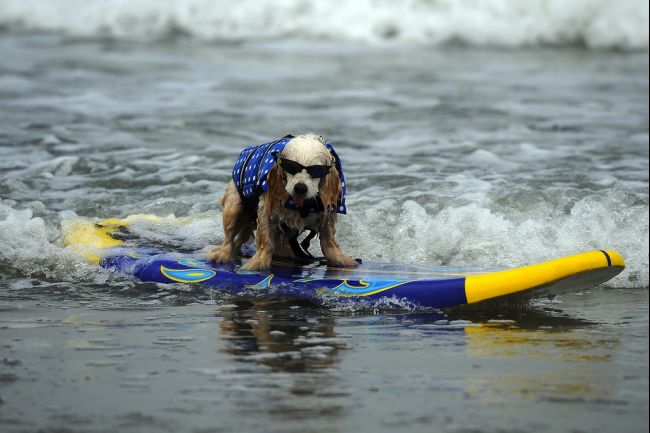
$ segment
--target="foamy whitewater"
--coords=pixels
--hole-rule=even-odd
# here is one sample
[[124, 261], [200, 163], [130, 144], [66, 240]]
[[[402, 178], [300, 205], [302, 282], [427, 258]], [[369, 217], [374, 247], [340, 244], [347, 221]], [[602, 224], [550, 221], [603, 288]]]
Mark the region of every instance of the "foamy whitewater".
[[510, 0], [408, 0], [395, 2], [379, 0], [315, 1], [293, 0], [229, 0], [216, 2], [209, 0], [182, 0], [168, 1], [146, 0], [0, 0], [0, 24], [14, 28], [62, 32], [70, 36], [89, 37], [111, 36], [120, 38], [150, 40], [178, 34], [186, 34], [203, 39], [242, 40], [294, 37], [378, 43], [390, 41], [425, 44], [457, 42], [475, 46], [519, 47], [524, 46], [581, 44], [596, 48], [648, 49], [648, 2], [641, 0], [539, 0], [530, 1]]

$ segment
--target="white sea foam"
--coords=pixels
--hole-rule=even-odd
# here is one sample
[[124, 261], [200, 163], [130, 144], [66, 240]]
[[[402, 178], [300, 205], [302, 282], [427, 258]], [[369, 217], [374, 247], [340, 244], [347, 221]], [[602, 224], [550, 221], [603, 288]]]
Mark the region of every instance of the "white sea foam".
[[648, 208], [646, 204], [631, 205], [622, 194], [613, 191], [602, 196], [588, 196], [576, 202], [566, 211], [539, 197], [540, 203], [533, 208], [519, 209], [501, 206], [485, 195], [463, 205], [462, 199], [446, 204], [441, 210], [425, 207], [410, 199], [401, 204], [383, 202], [369, 207], [356, 206], [354, 212], [342, 220], [339, 235], [342, 244], [356, 256], [375, 261], [395, 261], [405, 263], [422, 263], [458, 266], [477, 266], [486, 268], [520, 266], [595, 249], [613, 249], [624, 255], [627, 267], [623, 274], [607, 284], [617, 287], [647, 287], [649, 278], [648, 239], [649, 231]]
[[[486, 267], [519, 266], [593, 249], [611, 248], [621, 253], [626, 258], [627, 270], [608, 284], [617, 287], [648, 287], [648, 206], [629, 206], [618, 194], [610, 193], [603, 198], [587, 197], [576, 202], [569, 211], [558, 215], [558, 209], [544, 205], [534, 212], [511, 209], [497, 209], [487, 198], [468, 204], [450, 204], [439, 211], [428, 209], [409, 199], [389, 212], [387, 202], [358, 208], [340, 222], [339, 239], [347, 251], [366, 260], [392, 262]], [[60, 245], [61, 230], [57, 219], [47, 223], [30, 209], [18, 210], [0, 203], [0, 261], [26, 275], [41, 271], [51, 277], [66, 280], [93, 280], [106, 278], [99, 270], [85, 263], [83, 259]], [[214, 215], [202, 213], [183, 218], [168, 216], [158, 221], [136, 221], [130, 225], [131, 232], [146, 242], [168, 245], [170, 249], [199, 249], [215, 241], [221, 230]]]
[[407, 0], [396, 2], [381, 0], [350, 0], [338, 2], [319, 0], [307, 2], [303, 0], [178, 0], [174, 1], [136, 0], [0, 0], [0, 25], [61, 32], [74, 36], [108, 36], [120, 38], [154, 39], [177, 33], [185, 33], [203, 39], [237, 40], [293, 37], [371, 42], [396, 41], [408, 43], [436, 44], [457, 41], [471, 45], [513, 47], [543, 45], [562, 45], [579, 43], [598, 48], [648, 49], [648, 2], [643, 0], [430, 0]]
[[[456, 198], [441, 208], [424, 206], [410, 199], [398, 204], [388, 199], [373, 205], [351, 204], [355, 211], [340, 220], [338, 237], [344, 248], [353, 255], [371, 261], [460, 266], [474, 266], [486, 268], [520, 266], [589, 250], [607, 248], [616, 250], [625, 256], [627, 267], [623, 274], [607, 284], [616, 287], [648, 287], [649, 222], [647, 204], [628, 204], [624, 195], [612, 191], [603, 195], [586, 197], [574, 203], [565, 211], [550, 203], [541, 203], [533, 209], [501, 207], [484, 194], [468, 203]], [[39, 271], [55, 279], [94, 281], [107, 278], [98, 268], [85, 263], [83, 259], [61, 245], [61, 220], [77, 217], [72, 212], [41, 218], [33, 213], [47, 214], [41, 203], [34, 203], [31, 209], [16, 209], [11, 202], [0, 203], [0, 262], [27, 276]], [[201, 249], [221, 237], [220, 215], [209, 212], [178, 218], [170, 215], [157, 221], [135, 219], [129, 227], [132, 234], [151, 244], [164, 245], [171, 249]]]
[[23, 276], [28, 276], [36, 274], [43, 274], [47, 277], [69, 281], [80, 281], [103, 282], [108, 278], [108, 273], [90, 264], [79, 255], [63, 247], [58, 241], [61, 234], [57, 219], [47, 221], [42, 217], [33, 215], [35, 211], [44, 211], [43, 205], [39, 202], [34, 202], [28, 207], [19, 210], [5, 203], [0, 203], [0, 265], [7, 265]]

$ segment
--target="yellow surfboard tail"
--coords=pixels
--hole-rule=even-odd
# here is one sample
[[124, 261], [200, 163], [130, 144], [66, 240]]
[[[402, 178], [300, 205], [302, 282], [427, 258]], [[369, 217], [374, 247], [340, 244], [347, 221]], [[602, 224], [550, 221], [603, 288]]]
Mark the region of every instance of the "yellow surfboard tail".
[[537, 264], [498, 272], [468, 276], [465, 283], [465, 289], [468, 304], [512, 294], [532, 289], [537, 289], [547, 286], [557, 289], [559, 284], [567, 287], [581, 279], [592, 279], [595, 285], [608, 280], [622, 271], [625, 267], [624, 258], [614, 250], [596, 250], [565, 257]]

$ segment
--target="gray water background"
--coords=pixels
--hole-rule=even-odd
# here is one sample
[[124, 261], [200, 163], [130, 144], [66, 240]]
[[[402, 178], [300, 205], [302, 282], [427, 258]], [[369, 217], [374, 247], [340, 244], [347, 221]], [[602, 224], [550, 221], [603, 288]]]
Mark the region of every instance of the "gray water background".
[[[384, 46], [286, 41], [206, 44], [181, 37], [146, 43], [13, 32], [0, 36], [0, 429], [4, 431], [297, 431], [320, 432], [378, 431], [648, 431], [648, 53], [585, 50], [580, 48], [501, 50], [446, 47]], [[162, 286], [140, 283], [93, 267], [61, 245], [64, 221], [149, 213], [168, 218], [163, 224], [141, 223], [132, 230], [150, 243], [169, 248], [199, 249], [220, 239], [218, 200], [236, 156], [242, 147], [309, 130], [328, 136], [342, 156], [349, 186], [348, 215], [340, 220], [339, 240], [346, 251], [367, 260], [444, 265], [515, 266], [597, 248], [614, 248], [625, 256], [628, 270], [605, 286], [524, 307], [508, 306], [446, 311], [408, 310], [394, 306], [320, 308], [287, 300], [233, 298], [194, 286]]]

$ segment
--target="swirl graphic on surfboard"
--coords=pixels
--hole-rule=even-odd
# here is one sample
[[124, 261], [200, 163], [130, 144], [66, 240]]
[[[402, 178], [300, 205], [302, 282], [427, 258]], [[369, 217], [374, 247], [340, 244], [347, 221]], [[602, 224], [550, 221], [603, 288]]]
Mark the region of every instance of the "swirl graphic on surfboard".
[[331, 289], [336, 293], [345, 296], [367, 296], [389, 290], [407, 283], [409, 281], [385, 280], [374, 280], [366, 279], [356, 281], [358, 285], [351, 284], [349, 280], [344, 280], [341, 284]]
[[160, 267], [160, 271], [164, 276], [173, 281], [184, 283], [196, 283], [208, 280], [216, 275], [216, 271], [208, 269], [191, 268], [189, 269], [171, 269], [161, 265]]
[[[411, 281], [399, 280], [377, 280], [368, 278], [355, 281], [353, 280], [344, 280], [329, 290], [337, 294], [345, 297], [350, 296], [367, 296], [386, 291], [408, 283]], [[327, 282], [332, 281], [336, 282], [342, 280], [332, 280], [316, 278], [304, 278], [293, 281], [296, 282], [309, 282], [322, 281]]]

